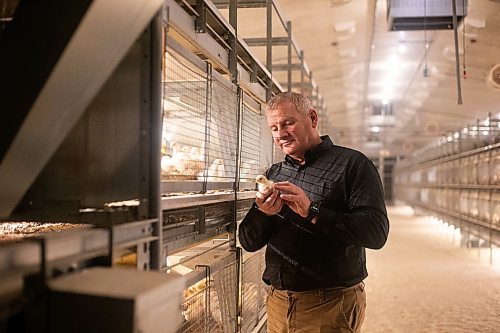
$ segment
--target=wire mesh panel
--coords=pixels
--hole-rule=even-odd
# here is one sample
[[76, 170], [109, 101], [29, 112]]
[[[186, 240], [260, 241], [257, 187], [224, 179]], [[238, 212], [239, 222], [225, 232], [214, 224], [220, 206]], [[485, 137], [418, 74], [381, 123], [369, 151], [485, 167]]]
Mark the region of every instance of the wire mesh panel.
[[163, 79], [163, 111], [162, 154], [161, 167], [163, 180], [202, 180], [205, 164], [205, 145], [207, 110], [207, 75], [203, 70], [192, 64], [181, 55], [172, 49], [168, 49], [165, 58], [165, 65]]
[[168, 253], [172, 253], [208, 239], [229, 232], [230, 226], [232, 222], [235, 208], [233, 202], [220, 202], [215, 204], [202, 205], [165, 211], [163, 213], [163, 243], [164, 248], [168, 249]]
[[230, 264], [213, 274], [214, 285], [216, 289], [222, 321], [223, 333], [231, 333], [236, 332], [237, 319], [237, 278], [238, 270], [237, 263], [235, 262]]
[[500, 147], [497, 147], [496, 149], [492, 151], [490, 161], [490, 169], [491, 167], [490, 176], [490, 184], [493, 185], [500, 185]]
[[492, 193], [490, 205], [491, 219], [493, 229], [500, 230], [500, 193]]
[[242, 113], [242, 124], [241, 135], [242, 139], [240, 173], [240, 189], [251, 189], [255, 188], [255, 178], [260, 172], [262, 163], [261, 162], [260, 156], [261, 126], [261, 121], [262, 115], [259, 111], [245, 103], [244, 102]]
[[177, 332], [180, 333], [196, 333], [209, 332], [211, 333], [224, 332], [222, 326], [223, 325], [221, 312], [219, 304], [219, 299], [213, 283], [206, 284], [206, 280], [202, 280], [184, 291], [184, 300], [182, 304], [182, 313], [184, 320]]
[[186, 276], [188, 281], [192, 281], [195, 276], [201, 278], [199, 268], [205, 268], [205, 278], [192, 285], [184, 291], [184, 298], [182, 306], [183, 322], [177, 333], [221, 333], [236, 332], [237, 296], [238, 266], [234, 252], [228, 252], [229, 246], [228, 241], [221, 241], [216, 244], [211, 241], [189, 248], [170, 257], [171, 269]]
[[238, 116], [238, 99], [236, 87], [231, 83], [220, 80], [213, 77], [211, 83], [210, 96], [210, 109], [208, 121], [208, 167], [206, 171], [207, 182], [223, 182], [216, 185], [208, 186], [208, 189], [232, 189], [236, 178], [237, 144]]
[[164, 248], [168, 248], [168, 252], [173, 252], [181, 248], [184, 248], [195, 242], [199, 241], [199, 237], [200, 229], [204, 228], [203, 222], [204, 222], [204, 206], [198, 206], [196, 207], [191, 207], [163, 212], [163, 217], [162, 221], [163, 229], [162, 236], [163, 234], [162, 244]]
[[264, 267], [264, 251], [262, 250], [252, 254], [248, 257], [244, 256], [244, 260], [242, 268], [242, 308], [241, 331], [243, 333], [250, 332], [257, 326], [265, 311], [265, 305], [267, 294], [266, 290], [267, 288], [261, 278]]

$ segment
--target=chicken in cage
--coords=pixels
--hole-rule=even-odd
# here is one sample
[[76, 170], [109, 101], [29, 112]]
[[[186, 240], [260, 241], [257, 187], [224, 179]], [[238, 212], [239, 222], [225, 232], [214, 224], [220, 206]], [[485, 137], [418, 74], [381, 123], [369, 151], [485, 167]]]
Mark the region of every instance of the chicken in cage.
[[207, 284], [205, 279], [184, 290], [184, 301], [182, 305], [182, 314], [184, 318], [184, 322], [177, 333], [198, 332], [208, 331], [213, 332], [222, 332], [222, 318], [216, 290], [211, 284]]
[[181, 145], [176, 142], [168, 142], [164, 141], [162, 152], [161, 164], [162, 176], [176, 179], [195, 180], [199, 179], [202, 175], [204, 166], [204, 156], [200, 152], [198, 147], [186, 145]]

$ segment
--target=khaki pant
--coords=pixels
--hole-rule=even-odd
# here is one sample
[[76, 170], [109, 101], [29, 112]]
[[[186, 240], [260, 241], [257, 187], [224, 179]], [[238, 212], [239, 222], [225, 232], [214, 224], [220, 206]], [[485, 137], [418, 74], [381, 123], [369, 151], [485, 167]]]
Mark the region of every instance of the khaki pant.
[[267, 333], [293, 333], [297, 332], [312, 333], [328, 333], [359, 332], [364, 318], [366, 304], [366, 300], [363, 281], [355, 286], [347, 288], [341, 288], [305, 291], [306, 292], [294, 292], [278, 290], [271, 287], [267, 299]]

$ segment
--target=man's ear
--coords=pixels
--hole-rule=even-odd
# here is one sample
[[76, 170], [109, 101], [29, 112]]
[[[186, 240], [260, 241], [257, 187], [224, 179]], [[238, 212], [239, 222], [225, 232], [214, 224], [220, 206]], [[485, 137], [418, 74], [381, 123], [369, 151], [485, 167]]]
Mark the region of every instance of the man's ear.
[[312, 109], [310, 110], [309, 111], [309, 116], [311, 119], [312, 123], [312, 127], [315, 128], [317, 127], [318, 123], [318, 115], [316, 111], [317, 110]]

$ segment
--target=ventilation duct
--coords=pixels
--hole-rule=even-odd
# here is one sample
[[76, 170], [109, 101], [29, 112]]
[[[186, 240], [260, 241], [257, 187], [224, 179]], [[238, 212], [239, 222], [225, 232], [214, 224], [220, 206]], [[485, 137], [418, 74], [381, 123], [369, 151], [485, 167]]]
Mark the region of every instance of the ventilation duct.
[[[387, 0], [388, 6], [388, 13], [387, 14], [390, 30], [394, 31], [409, 30], [444, 30], [453, 29], [453, 12], [452, 1], [448, 0]], [[459, 23], [467, 14], [467, 0], [462, 1], [456, 1], [456, 12]]]

